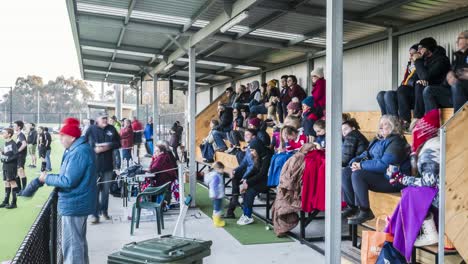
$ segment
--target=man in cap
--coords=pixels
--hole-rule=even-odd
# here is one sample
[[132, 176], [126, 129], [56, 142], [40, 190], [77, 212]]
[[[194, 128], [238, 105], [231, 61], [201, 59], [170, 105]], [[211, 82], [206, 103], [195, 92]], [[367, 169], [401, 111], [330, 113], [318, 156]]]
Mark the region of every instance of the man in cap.
[[120, 148], [120, 137], [114, 126], [108, 124], [108, 117], [106, 113], [100, 113], [96, 120], [96, 125], [90, 126], [85, 137], [92, 148], [93, 148], [96, 155], [96, 171], [98, 179], [97, 205], [93, 214], [94, 218], [92, 221], [93, 225], [99, 223], [99, 214], [102, 214], [105, 219], [110, 220], [108, 213], [108, 204], [111, 182], [114, 168], [113, 163], [113, 150]]
[[88, 247], [86, 238], [87, 222], [88, 215], [94, 213], [96, 205], [96, 174], [95, 161], [92, 148], [86, 142], [85, 138], [81, 137], [80, 124], [79, 120], [73, 118], [69, 118], [64, 121], [64, 125], [60, 131], [60, 142], [64, 146], [65, 150], [62, 161], [59, 174], [48, 174], [44, 170], [39, 178], [39, 181], [48, 185], [57, 187], [59, 197], [58, 202], [58, 211], [61, 217], [62, 229], [62, 246], [63, 262], [67, 264], [78, 263], [89, 263], [88, 252]]

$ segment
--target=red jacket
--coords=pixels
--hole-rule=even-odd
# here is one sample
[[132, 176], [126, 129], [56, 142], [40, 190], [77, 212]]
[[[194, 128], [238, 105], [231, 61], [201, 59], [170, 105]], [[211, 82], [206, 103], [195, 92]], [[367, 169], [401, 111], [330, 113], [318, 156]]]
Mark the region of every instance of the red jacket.
[[153, 158], [149, 169], [151, 173], [156, 173], [152, 185], [155, 186], [160, 186], [168, 182], [171, 182], [177, 179], [177, 169], [160, 173], [157, 173], [163, 171], [171, 169], [177, 168], [177, 163], [174, 157], [169, 152], [164, 152], [159, 155], [155, 158]]
[[297, 97], [301, 103], [307, 96], [303, 88], [297, 84], [293, 86], [289, 88], [288, 92], [288, 96], [291, 98]]
[[135, 121], [132, 121], [132, 127], [133, 131], [138, 132], [136, 131], [141, 131], [143, 130], [143, 126], [141, 122], [137, 120], [133, 120]]
[[323, 78], [321, 78], [317, 80], [317, 82], [313, 86], [312, 95], [314, 99], [314, 106], [316, 107], [320, 107], [321, 109], [325, 109], [326, 101], [326, 80]]
[[314, 150], [306, 154], [304, 161], [305, 163], [305, 167], [302, 178], [303, 182], [302, 189], [302, 210], [305, 212], [311, 212], [315, 210], [325, 211], [325, 152], [320, 150]]
[[120, 132], [121, 144], [121, 148], [125, 149], [132, 148], [133, 146], [133, 129], [130, 127], [124, 127], [126, 128], [121, 128]]

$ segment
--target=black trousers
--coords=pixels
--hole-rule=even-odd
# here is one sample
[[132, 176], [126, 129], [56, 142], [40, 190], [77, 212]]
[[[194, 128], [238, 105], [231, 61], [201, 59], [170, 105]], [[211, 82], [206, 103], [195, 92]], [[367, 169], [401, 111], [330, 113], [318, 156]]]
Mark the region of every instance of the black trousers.
[[400, 119], [401, 119], [407, 122], [411, 122], [411, 109], [415, 109], [413, 113], [414, 118], [421, 118], [424, 116], [425, 110], [424, 104], [423, 93], [425, 86], [416, 83], [415, 87], [407, 86], [401, 86], [397, 89], [398, 107]]
[[432, 85], [426, 87], [423, 92], [423, 95], [425, 107], [425, 111], [426, 113], [433, 109], [453, 107], [452, 96], [452, 91], [451, 87], [447, 86], [440, 85], [438, 86]]
[[244, 170], [236, 170], [234, 174], [231, 182], [232, 188], [232, 194], [228, 207], [227, 214], [234, 213], [234, 212], [236, 208], [239, 204], [240, 188], [240, 183], [242, 179], [243, 173], [244, 175]]
[[384, 115], [388, 115], [399, 116], [398, 109], [398, 101], [397, 92], [395, 91], [380, 91], [377, 96], [377, 101], [381, 110], [381, 114]]

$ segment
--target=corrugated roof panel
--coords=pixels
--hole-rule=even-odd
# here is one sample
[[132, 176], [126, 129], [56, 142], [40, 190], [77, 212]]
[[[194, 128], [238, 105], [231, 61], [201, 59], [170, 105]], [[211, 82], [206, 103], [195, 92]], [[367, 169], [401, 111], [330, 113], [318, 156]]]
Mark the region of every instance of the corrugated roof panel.
[[80, 39], [108, 42], [114, 42], [116, 43], [119, 37], [120, 33], [120, 29], [114, 28], [106, 28], [104, 29], [98, 25], [92, 25], [92, 26], [88, 24], [84, 25], [85, 24], [81, 24], [79, 30], [80, 28], [79, 34], [80, 32]]
[[112, 54], [111, 52], [106, 52], [94, 50], [84, 49], [82, 49], [82, 55], [99, 56], [105, 56], [111, 58]]
[[215, 54], [217, 56], [239, 59], [244, 60], [242, 59], [247, 59], [253, 55], [254, 55], [265, 50], [265, 48], [263, 47], [259, 47], [253, 46], [234, 43], [225, 43], [223, 47], [218, 50]]
[[129, 45], [145, 47], [153, 48], [158, 49], [163, 48], [166, 43], [169, 39], [165, 34], [146, 34], [139, 32], [131, 31], [127, 30], [125, 33], [122, 43], [122, 45]]
[[273, 52], [270, 54], [264, 57], [261, 61], [263, 61], [269, 63], [279, 63], [295, 58], [302, 56], [304, 56], [304, 54], [299, 52], [293, 52], [285, 50], [281, 50], [279, 51]]
[[123, 59], [137, 60], [138, 61], [147, 62], [151, 59], [148, 57], [136, 56], [130, 55], [119, 53], [117, 53], [116, 58]]
[[98, 61], [84, 59], [83, 62], [84, 68], [86, 68], [86, 66], [102, 67], [106, 67], [106, 69], [109, 65], [109, 63], [108, 62]]
[[[344, 2], [343, 0], [344, 10], [349, 11], [362, 12], [377, 6], [378, 5], [385, 3], [391, 0], [345, 0]], [[315, 5], [325, 7], [327, 1], [323, 0], [311, 0], [308, 4]]]
[[304, 34], [318, 28], [325, 26], [325, 20], [324, 18], [308, 16], [299, 14], [286, 14], [266, 25], [261, 28], [265, 29], [285, 32], [299, 34]]
[[134, 10], [142, 11], [161, 14], [181, 17], [190, 18], [195, 12], [197, 10], [203, 5], [205, 0], [163, 0], [165, 1], [157, 0], [140, 0], [136, 2]]
[[112, 65], [112, 69], [116, 69], [132, 71], [139, 71], [140, 69], [139, 67], [134, 65], [122, 64], [113, 62]]
[[347, 42], [371, 35], [385, 30], [385, 28], [375, 26], [371, 26], [363, 24], [357, 23], [345, 23], [344, 28], [344, 41]]
[[424, 0], [416, 0], [413, 2], [408, 4], [392, 10], [387, 10], [381, 14], [391, 17], [400, 18], [409, 18], [416, 21], [421, 20], [444, 13], [466, 7], [468, 6], [468, 1], [464, 0], [430, 0], [432, 1]]
[[120, 8], [127, 9], [130, 3], [130, 0], [76, 0], [77, 4], [81, 3], [93, 5], [97, 5], [109, 7]]

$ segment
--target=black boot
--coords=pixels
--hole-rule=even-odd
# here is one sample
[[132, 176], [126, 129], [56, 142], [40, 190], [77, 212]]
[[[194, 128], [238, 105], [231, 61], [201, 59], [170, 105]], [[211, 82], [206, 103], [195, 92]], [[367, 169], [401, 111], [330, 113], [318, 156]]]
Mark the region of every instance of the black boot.
[[18, 177], [16, 177], [15, 180], [17, 185], [17, 189], [18, 191], [17, 192], [21, 191], [22, 187], [21, 189], [21, 179]]
[[17, 187], [16, 187], [12, 189], [12, 203], [4, 207], [7, 209], [10, 209], [17, 208], [17, 207], [16, 203], [17, 199], [16, 193], [18, 192]]
[[5, 187], [5, 196], [4, 201], [0, 204], [0, 208], [3, 208], [7, 206], [8, 204], [9, 206], [9, 199], [11, 191], [11, 187]]
[[358, 208], [356, 206], [348, 205], [342, 212], [342, 217], [345, 218], [351, 217], [357, 214], [355, 213], [358, 213]]
[[367, 221], [371, 220], [375, 217], [373, 213], [370, 209], [366, 208], [360, 208], [359, 213], [355, 216], [348, 219], [348, 224], [353, 225], [361, 224]]
[[27, 183], [27, 178], [25, 177], [23, 178], [21, 178], [22, 188], [22, 190], [26, 189]]
[[238, 199], [239, 195], [232, 195], [231, 199], [225, 214], [223, 217], [223, 218], [230, 219], [234, 219], [236, 218], [234, 212], [238, 203]]

